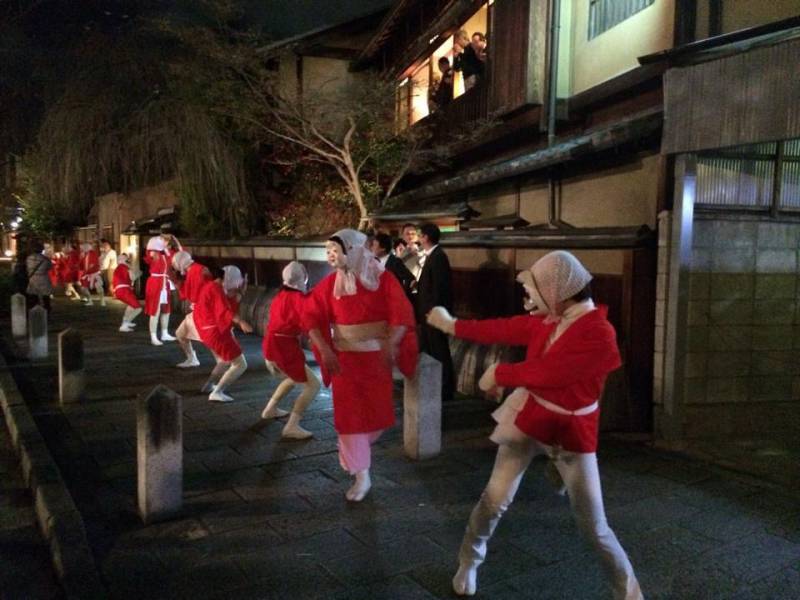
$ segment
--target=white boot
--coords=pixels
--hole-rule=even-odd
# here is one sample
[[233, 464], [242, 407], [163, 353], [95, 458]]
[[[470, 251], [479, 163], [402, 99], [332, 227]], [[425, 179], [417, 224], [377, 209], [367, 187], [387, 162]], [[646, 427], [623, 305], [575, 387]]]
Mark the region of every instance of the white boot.
[[150, 334], [151, 344], [155, 346], [161, 346], [164, 344], [158, 339], [157, 335], [158, 317], [156, 316], [150, 316], [149, 321], [149, 328]]
[[122, 332], [129, 332], [133, 331], [133, 326], [130, 322], [124, 321], [123, 321], [121, 326], [119, 327], [119, 331]]
[[261, 419], [274, 419], [286, 417], [290, 413], [287, 411], [276, 407], [272, 407], [268, 406], [264, 408], [261, 414]]
[[[175, 365], [179, 368], [190, 368], [199, 366], [200, 364], [199, 360], [194, 352], [192, 352], [191, 356], [187, 357], [184, 361]], [[162, 338], [163, 340], [163, 333]]]
[[371, 488], [371, 481], [369, 473], [369, 468], [356, 473], [355, 482], [347, 492], [346, 497], [347, 500], [353, 502], [359, 502], [363, 500]]
[[282, 431], [282, 437], [290, 439], [299, 439], [299, 440], [312, 438], [313, 434], [299, 425], [301, 415], [293, 411], [289, 416], [288, 420]]
[[174, 341], [177, 339], [169, 334], [168, 331], [169, 313], [160, 315], [161, 329], [161, 336], [160, 338], [162, 342], [167, 341]]
[[214, 388], [207, 399], [211, 402], [218, 402], [223, 403], [232, 402], [234, 399], [230, 396], [224, 393], [222, 386], [218, 384]]

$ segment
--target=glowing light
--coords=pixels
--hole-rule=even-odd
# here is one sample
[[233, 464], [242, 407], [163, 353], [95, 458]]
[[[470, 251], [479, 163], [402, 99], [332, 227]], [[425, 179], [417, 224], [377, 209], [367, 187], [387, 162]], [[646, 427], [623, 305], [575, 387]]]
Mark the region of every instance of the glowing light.
[[16, 229], [15, 230], [19, 227], [19, 223], [16, 221], [12, 221], [10, 225], [12, 229]]
[[405, 85], [409, 82], [409, 78], [407, 77], [406, 76], [398, 85], [398, 87], [401, 87]]
[[439, 39], [439, 35], [436, 35], [429, 40], [429, 44], [433, 44], [434, 43]]
[[11, 257], [13, 256], [13, 252], [10, 250], [8, 249], [4, 251], [4, 255], [7, 257]]

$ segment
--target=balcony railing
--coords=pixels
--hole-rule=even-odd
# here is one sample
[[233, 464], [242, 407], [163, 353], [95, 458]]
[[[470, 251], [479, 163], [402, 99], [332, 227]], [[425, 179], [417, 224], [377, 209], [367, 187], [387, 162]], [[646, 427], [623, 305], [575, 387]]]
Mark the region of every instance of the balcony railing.
[[488, 117], [488, 99], [489, 93], [488, 84], [484, 81], [471, 88], [445, 106], [437, 109], [419, 122], [433, 125], [439, 135], [451, 132], [455, 129], [466, 125], [472, 122]]

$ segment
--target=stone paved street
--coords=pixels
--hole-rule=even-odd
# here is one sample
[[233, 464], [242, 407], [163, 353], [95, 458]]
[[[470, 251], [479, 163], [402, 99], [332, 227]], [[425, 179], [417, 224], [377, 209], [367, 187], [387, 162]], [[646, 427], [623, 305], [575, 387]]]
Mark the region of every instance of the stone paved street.
[[20, 468], [3, 415], [0, 410], [0, 597], [4, 600], [59, 599], [62, 595], [50, 562], [50, 551], [38, 528], [33, 506], [33, 500], [22, 478]]
[[[260, 410], [277, 382], [264, 369], [258, 336], [242, 337], [250, 369], [230, 391], [236, 403], [214, 406], [198, 391], [211, 367], [210, 353], [200, 349], [202, 367], [186, 371], [173, 368], [182, 358], [175, 343], [151, 347], [142, 316], [135, 334], [118, 333], [122, 305], [87, 307], [58, 298], [51, 319], [50, 359], [33, 364], [17, 359], [13, 372], [85, 521], [90, 544], [108, 588], [115, 598], [267, 598], [416, 599], [449, 598], [457, 547], [467, 517], [490, 473], [495, 448], [488, 440], [491, 406], [483, 400], [464, 400], [448, 409], [443, 453], [436, 459], [415, 463], [403, 457], [400, 425], [387, 432], [374, 448], [374, 490], [362, 504], [349, 505], [343, 497], [349, 481], [338, 465], [329, 391], [322, 390], [302, 424], [315, 433], [314, 441], [281, 442], [281, 423], [260, 421]], [[608, 519], [629, 553], [647, 599], [787, 599], [800, 597], [800, 502], [787, 491], [633, 444], [601, 442], [600, 460]], [[543, 476], [544, 462], [532, 464], [514, 504], [497, 530], [479, 578], [481, 598], [610, 599], [600, 568], [573, 526], [566, 498], [555, 495]], [[135, 399], [163, 383], [184, 396], [185, 509], [180, 519], [143, 527], [135, 512]], [[74, 325], [85, 335], [88, 398], [63, 410], [57, 405], [56, 331]]]

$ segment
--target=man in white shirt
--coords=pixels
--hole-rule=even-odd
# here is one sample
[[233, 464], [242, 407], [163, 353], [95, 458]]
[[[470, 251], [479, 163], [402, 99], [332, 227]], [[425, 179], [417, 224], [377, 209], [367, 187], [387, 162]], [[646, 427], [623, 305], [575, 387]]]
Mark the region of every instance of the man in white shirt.
[[[117, 254], [108, 240], [104, 239], [100, 239], [100, 262], [101, 272], [104, 279], [105, 289], [110, 289], [110, 285], [113, 280], [113, 273], [117, 266]], [[114, 293], [112, 289], [110, 293]]]

